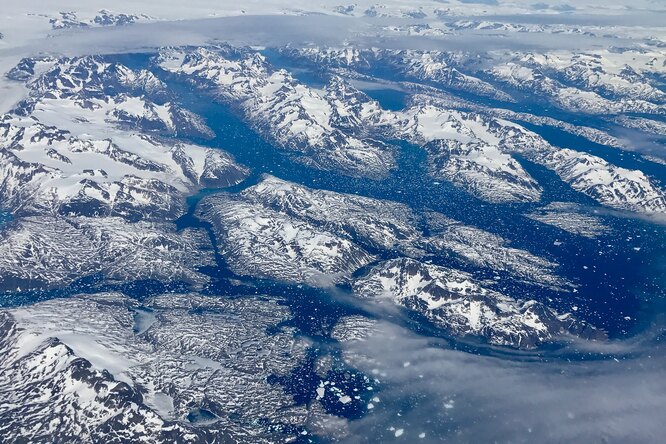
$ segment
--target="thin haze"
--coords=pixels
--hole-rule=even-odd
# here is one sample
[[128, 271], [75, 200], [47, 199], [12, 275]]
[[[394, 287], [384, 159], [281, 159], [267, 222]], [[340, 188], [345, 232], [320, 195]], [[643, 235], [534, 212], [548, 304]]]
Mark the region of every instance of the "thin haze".
[[440, 38], [417, 36], [382, 36], [382, 28], [389, 24], [406, 25], [413, 24], [415, 20], [399, 19], [353, 18], [318, 15], [304, 16], [244, 16], [145, 23], [138, 23], [131, 26], [66, 30], [53, 33], [46, 39], [31, 42], [27, 47], [4, 50], [5, 54], [37, 54], [45, 51], [69, 55], [149, 51], [164, 46], [200, 45], [217, 41], [238, 45], [281, 46], [289, 44], [298, 45], [338, 46], [350, 43], [362, 47], [379, 47], [393, 49], [451, 50], [495, 50], [499, 49], [520, 50], [576, 49], [580, 50], [604, 48], [623, 43], [621, 39], [578, 35], [531, 34], [527, 40], [524, 34], [508, 33], [500, 34], [496, 31], [469, 31]]

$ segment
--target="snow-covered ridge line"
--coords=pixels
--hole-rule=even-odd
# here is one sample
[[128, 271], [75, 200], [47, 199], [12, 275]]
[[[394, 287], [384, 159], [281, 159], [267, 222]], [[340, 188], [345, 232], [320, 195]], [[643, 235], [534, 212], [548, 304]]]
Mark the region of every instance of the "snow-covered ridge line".
[[648, 213], [666, 213], [666, 193], [661, 189], [656, 187], [644, 173], [638, 170], [631, 170], [615, 166], [598, 157], [568, 149], [562, 149], [545, 157], [544, 162], [554, 170], [559, 176], [576, 190], [582, 192], [612, 208]]
[[169, 135], [188, 135], [213, 139], [214, 135], [200, 117], [177, 105], [167, 86], [152, 73], [146, 69], [133, 70], [119, 63], [108, 61], [98, 55], [70, 58], [55, 58], [49, 57], [24, 59], [6, 75], [10, 78], [25, 82], [29, 90], [29, 97], [18, 104], [13, 112], [20, 115], [31, 115], [46, 123], [72, 130], [84, 127], [87, 133], [104, 134], [110, 124], [126, 129]]
[[281, 49], [282, 53], [289, 57], [319, 67], [352, 69], [357, 72], [372, 74], [372, 68], [385, 66], [400, 74], [403, 80], [429, 83], [455, 91], [471, 93], [478, 96], [506, 102], [516, 102], [512, 97], [489, 83], [469, 74], [463, 65], [461, 61], [466, 59], [473, 59], [470, 54], [462, 53], [450, 53], [438, 51], [390, 50], [376, 48], [368, 49], [359, 49], [351, 46], [343, 48], [322, 48], [314, 47]]
[[80, 139], [68, 132], [45, 126], [30, 119], [6, 115], [0, 119], [0, 189], [4, 209], [19, 214], [51, 213], [93, 215], [116, 215], [130, 219], [176, 217], [184, 211], [184, 196], [204, 186], [227, 186], [237, 183], [247, 175], [247, 169], [236, 164], [230, 156], [219, 150], [182, 144], [166, 145], [154, 139], [133, 135], [120, 142], [129, 149], [124, 149], [111, 140]]
[[[251, 50], [223, 47], [185, 52], [175, 50], [163, 51], [159, 59], [163, 68], [182, 74], [202, 87], [213, 88], [220, 97], [241, 107], [249, 121], [261, 132], [286, 149], [298, 152], [304, 162], [354, 175], [359, 174], [377, 177], [387, 173], [393, 164], [391, 150], [382, 145], [378, 152], [361, 142], [389, 137], [404, 139], [424, 146], [429, 153], [430, 175], [449, 180], [478, 197], [493, 202], [531, 202], [540, 200], [541, 187], [511, 155], [517, 153], [560, 173], [562, 158], [554, 155], [557, 150], [540, 137], [516, 124], [479, 113], [443, 108], [437, 100], [415, 95], [407, 109], [400, 111], [387, 111], [339, 77], [333, 77], [323, 93], [296, 82], [287, 71], [272, 69], [263, 56]], [[110, 115], [117, 123], [140, 122], [145, 127], [157, 122], [165, 128], [182, 127], [183, 122], [174, 120], [174, 111], [197, 128], [196, 119], [152, 102], [147, 97], [165, 95], [163, 83], [146, 71], [135, 72], [95, 57], [63, 60], [30, 80], [33, 98], [31, 114], [43, 120], [54, 120], [54, 113], [71, 101], [76, 109], [69, 121], [55, 120], [69, 127], [77, 128], [81, 121], [90, 122], [80, 126], [93, 128], [107, 124]], [[576, 189], [611, 207], [649, 213], [663, 211], [663, 192], [647, 177], [594, 158], [596, 163], [615, 177], [614, 181], [580, 186], [571, 175], [559, 175]], [[117, 88], [128, 88], [141, 96], [118, 94], [110, 97], [103, 93], [105, 81]], [[609, 190], [613, 187], [626, 195], [617, 196]], [[52, 93], [53, 85], [63, 85], [62, 90]], [[579, 152], [578, 161], [592, 158]], [[238, 168], [232, 175], [241, 177]], [[56, 151], [52, 155], [58, 157], [62, 154]]]
[[[324, 134], [340, 134], [345, 136], [332, 147], [305, 156], [316, 165], [320, 155], [337, 155], [348, 140], [359, 140], [396, 138], [423, 145], [429, 153], [430, 175], [449, 180], [478, 197], [493, 202], [532, 202], [540, 200], [542, 188], [511, 155], [519, 154], [558, 172], [562, 170], [555, 155], [558, 150], [536, 134], [514, 123], [477, 112], [452, 110], [440, 105], [437, 99], [418, 94], [412, 97], [408, 108], [398, 111], [388, 111], [339, 77], [333, 76], [322, 95], [298, 83], [284, 70], [272, 70], [261, 54], [248, 49], [241, 50], [225, 47], [212, 50], [200, 49], [192, 52], [164, 51], [159, 58], [162, 68], [182, 74], [202, 87], [212, 88], [219, 95], [244, 109], [247, 119], [256, 127], [257, 121], [261, 122], [261, 131], [285, 147], [308, 152], [307, 146], [320, 145]], [[594, 192], [592, 187], [580, 187], [568, 174], [559, 176], [578, 190], [611, 207], [647, 213], [664, 212], [661, 202], [664, 192], [648, 178], [638, 172], [619, 168], [595, 157], [597, 163], [612, 173], [615, 181], [596, 184], [603, 192]], [[325, 57], [338, 57], [336, 62], [360, 65], [381, 56], [375, 51], [347, 48], [341, 52], [313, 49], [303, 57], [324, 57], [321, 63], [333, 63]], [[451, 55], [447, 63], [455, 66], [464, 55]], [[408, 63], [420, 53], [406, 53], [401, 64]], [[614, 187], [627, 193], [621, 197], [614, 196], [610, 190]], [[341, 163], [337, 164], [344, 171], [350, 171]], [[588, 155], [578, 153], [580, 161]], [[630, 187], [636, 188], [637, 192], [629, 192]], [[365, 168], [353, 161], [358, 168]]]
[[437, 325], [457, 335], [482, 337], [492, 344], [513, 346], [520, 348], [530, 348], [544, 342], [554, 340], [560, 335], [568, 334], [596, 339], [604, 339], [604, 334], [588, 324], [577, 320], [570, 314], [559, 314], [552, 309], [534, 300], [518, 300], [486, 288], [469, 274], [460, 271], [423, 263], [412, 259], [402, 258], [380, 263], [353, 284], [355, 293], [362, 297], [385, 298], [420, 313]]
[[368, 49], [355, 47], [351, 44], [343, 47], [311, 47], [282, 49], [283, 54], [296, 60], [318, 66], [351, 69], [360, 73], [372, 74], [370, 67], [390, 67], [401, 76], [401, 80], [413, 80], [430, 83], [449, 90], [466, 92], [500, 101], [515, 102], [516, 98], [509, 95], [509, 88], [525, 89], [535, 93], [540, 92], [564, 109], [596, 114], [605, 107], [606, 111], [619, 112], [639, 111], [660, 114], [664, 113], [662, 105], [666, 104], [666, 94], [659, 87], [653, 75], [663, 73], [664, 53], [658, 49], [628, 48], [621, 50], [597, 50], [585, 52], [576, 52], [561, 50], [542, 53], [511, 51], [459, 51]]
[[120, 216], [130, 220], [176, 218], [185, 211], [184, 196], [204, 187], [224, 187], [237, 184], [247, 176], [248, 169], [236, 163], [231, 156], [220, 150], [166, 140], [134, 132], [177, 132], [210, 135], [210, 131], [200, 118], [168, 101], [170, 94], [162, 82], [147, 70], [134, 71], [120, 64], [107, 62], [102, 57], [90, 57], [24, 60], [9, 75], [26, 81], [31, 94], [14, 112], [0, 117], [0, 194], [3, 198], [2, 208], [17, 215], [34, 214], [51, 214], [97, 216]]
[[[207, 197], [199, 203], [196, 214], [212, 224], [222, 253], [232, 270], [238, 274], [320, 286], [352, 281], [356, 293], [364, 297], [374, 294], [365, 284], [371, 278], [351, 279], [351, 275], [377, 258], [368, 254], [362, 247], [388, 254], [423, 258], [435, 253], [437, 258], [448, 252], [459, 256], [458, 264], [472, 263], [475, 267], [485, 267], [498, 273], [506, 273], [519, 280], [554, 288], [567, 285], [566, 281], [553, 274], [555, 264], [524, 251], [507, 247], [504, 240], [481, 230], [463, 226], [438, 214], [429, 215], [430, 236], [425, 236], [420, 229], [421, 221], [403, 204], [309, 188], [265, 175], [261, 182], [237, 195], [224, 194]], [[568, 316], [561, 316], [533, 301], [521, 303], [474, 283], [467, 291], [458, 290], [460, 300], [445, 307], [454, 310], [447, 314], [438, 314], [439, 325], [454, 334], [483, 336], [497, 344], [529, 347], [553, 338], [566, 330], [578, 334], [576, 321]], [[471, 314], [464, 319], [457, 319], [454, 311], [478, 299], [487, 300], [484, 318], [476, 318]], [[470, 274], [454, 269], [422, 264], [449, 276], [455, 281], [476, 282]], [[403, 257], [396, 262], [407, 264], [421, 264], [415, 259]], [[402, 305], [423, 312], [421, 305], [398, 302]], [[428, 309], [438, 313], [437, 306]], [[544, 325], [535, 326], [536, 319]], [[372, 270], [381, 268], [381, 263]]]
[[333, 282], [344, 280], [353, 272], [374, 259], [368, 252], [415, 257], [451, 255], [459, 265], [485, 268], [509, 275], [515, 279], [537, 285], [559, 289], [571, 284], [556, 275], [556, 264], [523, 250], [509, 247], [505, 239], [479, 229], [467, 226], [438, 214], [428, 216], [430, 236], [424, 234], [421, 227], [423, 222], [408, 206], [394, 202], [309, 188], [270, 176], [264, 176], [260, 183], [243, 191], [239, 196], [219, 195], [205, 198], [197, 209], [197, 215], [212, 223], [223, 253], [235, 272], [293, 282], [308, 281], [317, 285], [329, 285], [331, 278], [322, 281], [321, 271], [327, 267], [331, 271]]
[[326, 287], [338, 282], [346, 280], [355, 270], [372, 261], [374, 257], [350, 240], [307, 222], [268, 208], [231, 195], [218, 195], [202, 199], [197, 209], [197, 215], [212, 224], [222, 253], [232, 270], [238, 274], [298, 283], [304, 282], [314, 286]]
[[[479, 112], [457, 111], [442, 107], [438, 100], [421, 95], [412, 96], [410, 107], [400, 111], [383, 111], [377, 103], [361, 93], [351, 94], [351, 86], [337, 88], [348, 96], [354, 96], [358, 104], [355, 109], [372, 109], [366, 116], [356, 113], [354, 119], [346, 118], [367, 131], [377, 131], [424, 146], [429, 154], [430, 175], [447, 179], [478, 196], [494, 202], [513, 201], [539, 201], [541, 187], [510, 154], [519, 154], [554, 171], [575, 189], [595, 199], [600, 203], [614, 208], [647, 213], [665, 213], [666, 194], [663, 189], [641, 171], [621, 168], [592, 155], [570, 149], [561, 149], [551, 145], [538, 135], [515, 123]], [[583, 185], [575, 175], [562, 173], [574, 162], [582, 168], [584, 164], [593, 163], [598, 175], [586, 175], [587, 184]]]
[[284, 149], [300, 154], [304, 162], [318, 168], [335, 169], [349, 175], [379, 178], [385, 176], [396, 164], [388, 147], [376, 140], [355, 137], [336, 128], [333, 123], [334, 111], [328, 99], [317, 91], [297, 81], [286, 71], [272, 68], [263, 56], [256, 52], [234, 50], [227, 48], [200, 48], [190, 52], [181, 52], [165, 49], [160, 56], [160, 66], [164, 69], [183, 75], [202, 88], [211, 89], [219, 99], [231, 103], [240, 108], [248, 121], [257, 131]]

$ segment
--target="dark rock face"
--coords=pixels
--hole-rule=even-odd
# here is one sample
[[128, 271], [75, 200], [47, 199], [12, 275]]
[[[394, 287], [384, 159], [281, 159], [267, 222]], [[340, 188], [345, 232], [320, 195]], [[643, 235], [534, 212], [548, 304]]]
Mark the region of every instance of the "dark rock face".
[[114, 14], [107, 10], [100, 10], [98, 15], [94, 17], [93, 22], [94, 23], [101, 26], [119, 26], [128, 25], [133, 23], [140, 19], [140, 17], [136, 15], [120, 14]]

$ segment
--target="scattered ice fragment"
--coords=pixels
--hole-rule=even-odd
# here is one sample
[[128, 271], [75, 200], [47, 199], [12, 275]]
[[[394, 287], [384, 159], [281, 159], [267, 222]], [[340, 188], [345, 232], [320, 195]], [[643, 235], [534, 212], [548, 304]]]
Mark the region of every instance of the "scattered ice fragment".
[[368, 403], [367, 405], [367, 409], [370, 410], [372, 410], [374, 408], [374, 404], [372, 403]]
[[344, 396], [339, 397], [339, 401], [343, 404], [346, 404], [352, 401], [352, 398], [346, 395]]
[[399, 437], [403, 435], [404, 431], [405, 430], [401, 428], [396, 430], [394, 435], [396, 436], [394, 437]]
[[425, 438], [426, 434], [423, 432], [421, 433], [417, 436], [421, 439]]
[[410, 366], [412, 364], [408, 361], [407, 361], [403, 363], [403, 367], [405, 368]]

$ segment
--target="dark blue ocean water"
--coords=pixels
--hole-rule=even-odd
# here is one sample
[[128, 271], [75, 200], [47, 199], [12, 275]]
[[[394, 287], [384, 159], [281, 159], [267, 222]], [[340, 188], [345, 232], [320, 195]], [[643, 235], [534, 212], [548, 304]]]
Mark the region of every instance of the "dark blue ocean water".
[[8, 213], [4, 212], [0, 212], [0, 229], [8, 222], [11, 220], [11, 215]]

